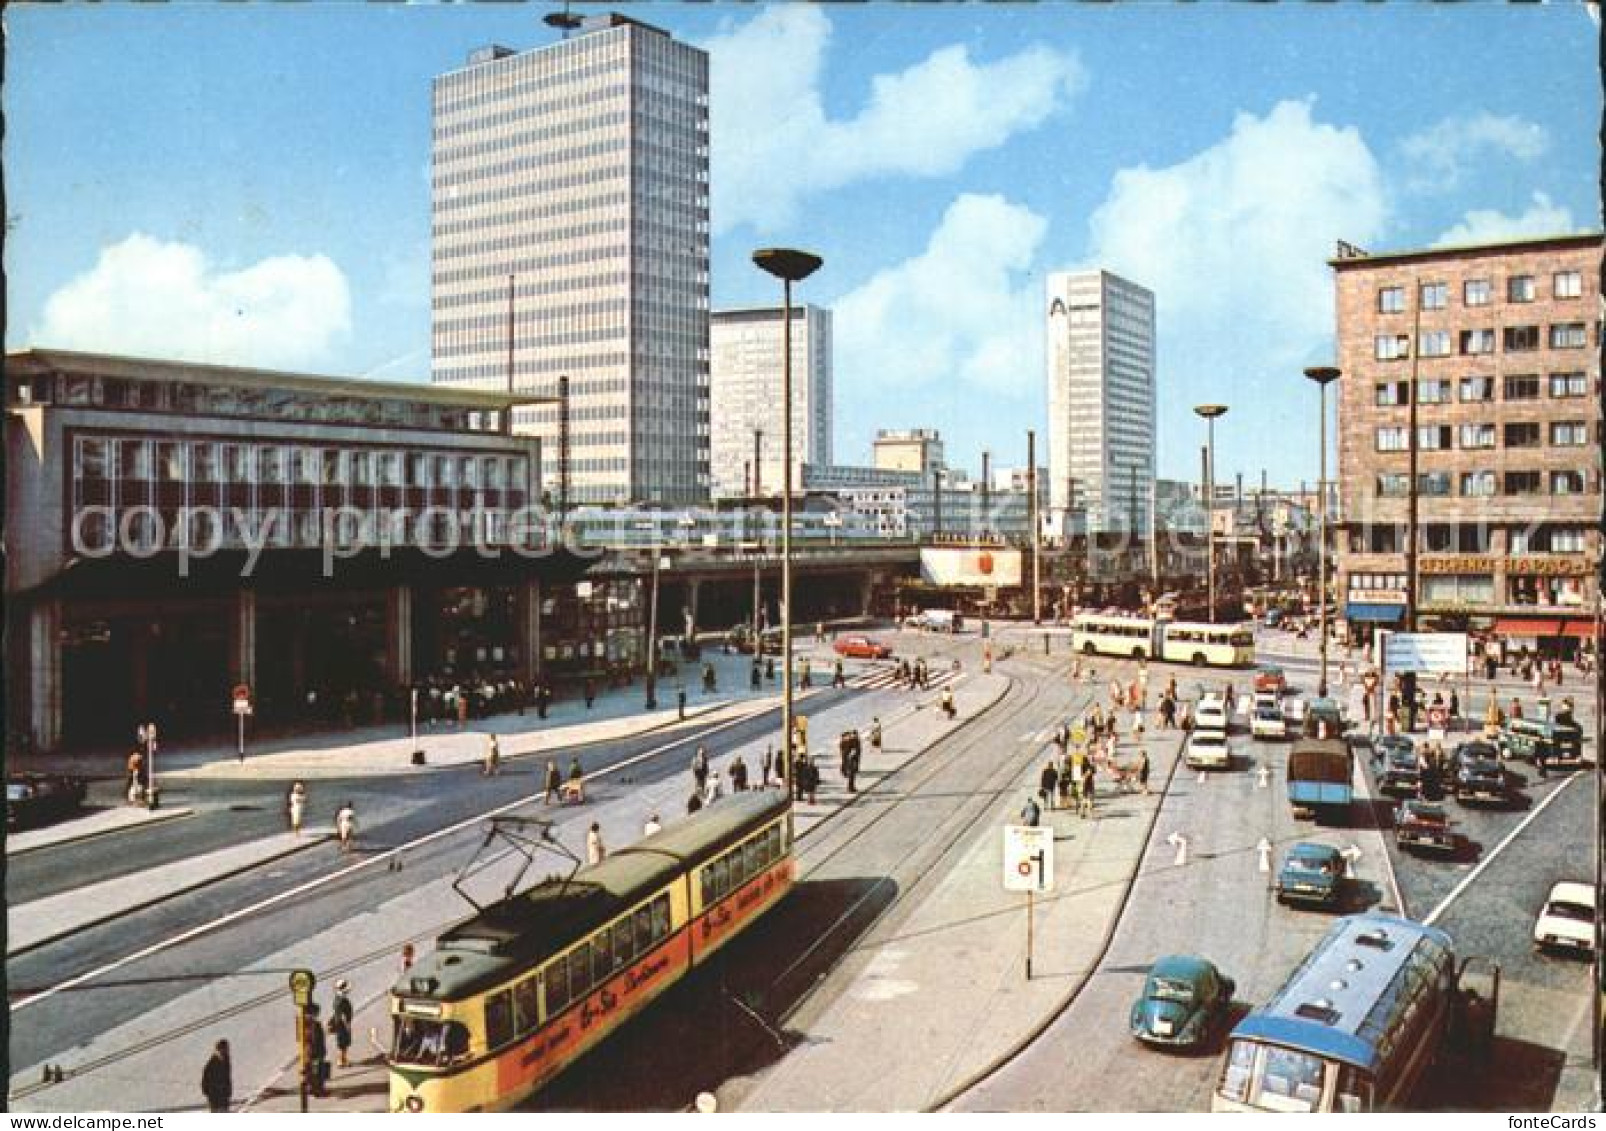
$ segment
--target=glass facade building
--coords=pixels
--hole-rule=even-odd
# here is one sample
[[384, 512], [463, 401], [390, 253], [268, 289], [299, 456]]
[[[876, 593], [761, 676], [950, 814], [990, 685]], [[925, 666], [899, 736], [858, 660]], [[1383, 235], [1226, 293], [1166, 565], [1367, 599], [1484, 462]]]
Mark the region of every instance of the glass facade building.
[[[671, 505], [701, 502], [709, 494], [708, 317], [708, 55], [637, 20], [613, 15], [587, 18], [572, 39], [520, 54], [495, 46], [475, 53], [466, 67], [438, 77], [433, 88], [432, 195], [432, 380], [558, 397], [560, 376], [569, 377], [569, 500], [576, 503], [654, 502]], [[519, 409], [515, 428], [543, 439], [545, 482], [559, 483], [559, 407]]]

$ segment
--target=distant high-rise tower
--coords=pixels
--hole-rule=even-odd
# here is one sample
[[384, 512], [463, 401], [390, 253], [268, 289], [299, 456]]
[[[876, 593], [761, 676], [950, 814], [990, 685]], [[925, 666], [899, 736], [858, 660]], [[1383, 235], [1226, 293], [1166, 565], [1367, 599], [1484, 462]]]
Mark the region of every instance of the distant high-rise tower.
[[[759, 489], [761, 494], [778, 496], [783, 489], [782, 344], [782, 312], [780, 307], [717, 311], [711, 315], [710, 415], [713, 427], [711, 458], [713, 493], [717, 498], [749, 495], [755, 446], [759, 453]], [[827, 465], [832, 464], [832, 312], [816, 306], [793, 304], [791, 340], [792, 368], [793, 490], [802, 489], [802, 464]]]
[[[494, 46], [475, 52], [465, 68], [437, 77], [433, 87], [432, 380], [505, 389], [511, 364], [515, 388], [556, 398], [559, 376], [571, 378], [571, 501], [693, 503], [707, 499], [709, 482], [708, 330], [708, 59], [706, 53], [626, 16], [585, 18], [573, 38], [522, 54]], [[559, 482], [556, 406], [518, 411], [516, 428], [543, 437], [546, 482]]]
[[1103, 270], [1051, 274], [1047, 281], [1047, 366], [1049, 401], [1050, 504], [1052, 517], [1068, 532], [1074, 512], [1076, 530], [1104, 531], [1148, 529], [1151, 487], [1155, 472], [1155, 308], [1153, 292]]

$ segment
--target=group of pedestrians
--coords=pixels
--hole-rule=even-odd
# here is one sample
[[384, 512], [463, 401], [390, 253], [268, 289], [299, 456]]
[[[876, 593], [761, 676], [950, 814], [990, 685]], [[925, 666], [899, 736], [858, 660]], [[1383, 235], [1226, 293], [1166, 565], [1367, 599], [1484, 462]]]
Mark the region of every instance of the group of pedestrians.
[[[324, 1022], [320, 1006], [314, 1000], [307, 1003], [301, 1016], [302, 1056], [302, 1085], [310, 1096], [325, 1097], [335, 1066], [343, 1069], [351, 1067], [350, 1052], [353, 1040], [355, 1010], [350, 997], [350, 982], [343, 978], [335, 982], [334, 994], [328, 1019]], [[211, 1113], [226, 1113], [231, 1111], [233, 1103], [233, 1072], [231, 1047], [228, 1040], [222, 1039], [216, 1042], [201, 1072], [200, 1089]], [[329, 1059], [329, 1044], [332, 1039], [337, 1061], [332, 1065]]]
[[[303, 781], [296, 780], [286, 794], [285, 810], [288, 827], [293, 836], [300, 837], [305, 824], [310, 795]], [[355, 851], [357, 836], [357, 813], [351, 800], [345, 800], [336, 811], [334, 822], [337, 845], [342, 855]]]

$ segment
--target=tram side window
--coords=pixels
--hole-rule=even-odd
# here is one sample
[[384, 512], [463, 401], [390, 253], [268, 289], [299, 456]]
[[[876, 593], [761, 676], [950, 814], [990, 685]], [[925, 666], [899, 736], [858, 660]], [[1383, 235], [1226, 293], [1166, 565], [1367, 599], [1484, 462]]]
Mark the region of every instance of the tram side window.
[[539, 1003], [538, 980], [532, 975], [516, 985], [513, 992], [513, 1022], [515, 1032], [519, 1035], [527, 1034], [539, 1026]]
[[1224, 1073], [1221, 1088], [1222, 1095], [1233, 1102], [1246, 1102], [1249, 1085], [1255, 1057], [1256, 1046], [1248, 1041], [1239, 1040], [1232, 1043]]
[[651, 907], [653, 937], [655, 941], [660, 941], [668, 937], [670, 930], [670, 904], [668, 895], [663, 895], [655, 899]]
[[632, 961], [636, 952], [633, 939], [632, 919], [628, 916], [615, 923], [612, 929], [612, 945], [615, 967], [620, 968]]
[[761, 867], [759, 839], [747, 841], [742, 850], [744, 881], [756, 876]]
[[592, 985], [601, 984], [612, 971], [612, 950], [609, 931], [604, 930], [594, 935], [591, 942], [592, 960]]
[[1360, 1113], [1369, 1112], [1372, 1107], [1372, 1089], [1370, 1080], [1359, 1070], [1349, 1065], [1341, 1065], [1338, 1078], [1336, 1097], [1336, 1110], [1341, 1113]]
[[554, 1016], [565, 1008], [569, 1002], [569, 965], [567, 959], [560, 959], [549, 964], [544, 973], [545, 985], [546, 1007], [548, 1017]]
[[485, 1019], [487, 1048], [493, 1050], [511, 1041], [514, 1035], [512, 999], [511, 991], [505, 990], [487, 996], [485, 1004]]
[[644, 954], [651, 948], [655, 941], [653, 934], [652, 911], [650, 906], [642, 906], [634, 911], [633, 918], [636, 954]]
[[591, 986], [590, 955], [589, 944], [582, 943], [573, 950], [569, 957], [569, 991], [571, 1000], [576, 1000], [584, 996]]

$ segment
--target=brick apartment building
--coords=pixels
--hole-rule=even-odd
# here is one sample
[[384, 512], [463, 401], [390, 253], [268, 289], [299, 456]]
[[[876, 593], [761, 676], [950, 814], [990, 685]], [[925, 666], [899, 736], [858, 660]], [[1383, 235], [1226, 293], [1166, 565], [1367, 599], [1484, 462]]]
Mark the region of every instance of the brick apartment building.
[[1340, 610], [1355, 632], [1400, 623], [1406, 600], [1412, 385], [1415, 380], [1418, 521], [1417, 627], [1494, 632], [1512, 646], [1568, 657], [1595, 635], [1596, 575], [1601, 559], [1601, 234], [1591, 234], [1369, 255], [1342, 243], [1335, 259], [1338, 364], [1342, 372], [1338, 414], [1341, 529], [1336, 553]]

